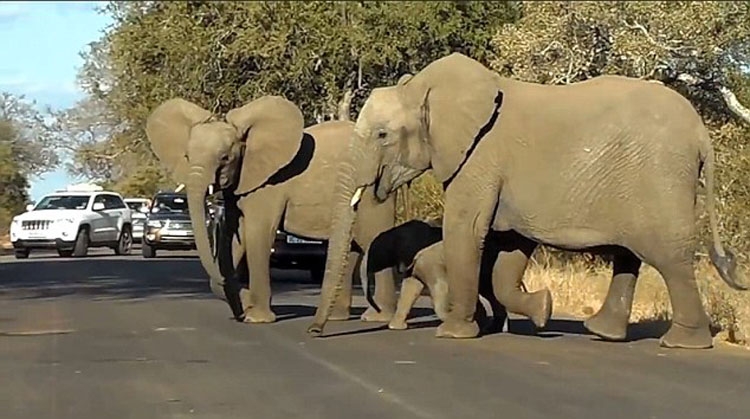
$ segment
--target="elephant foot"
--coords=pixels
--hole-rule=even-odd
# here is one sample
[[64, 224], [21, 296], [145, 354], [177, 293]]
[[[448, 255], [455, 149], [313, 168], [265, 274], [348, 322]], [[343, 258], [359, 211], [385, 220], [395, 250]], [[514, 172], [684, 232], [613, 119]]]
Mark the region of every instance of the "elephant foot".
[[360, 319], [365, 322], [389, 322], [393, 318], [394, 312], [385, 311], [377, 312], [373, 307], [368, 307], [365, 312], [361, 315]]
[[540, 290], [530, 294], [530, 298], [532, 302], [532, 306], [536, 309], [529, 311], [529, 317], [535, 325], [537, 329], [542, 329], [545, 327], [551, 316], [552, 310], [552, 295], [548, 288], [543, 290]]
[[472, 321], [470, 322], [462, 320], [451, 320], [444, 322], [437, 328], [436, 337], [441, 338], [450, 338], [457, 339], [474, 338], [479, 335], [479, 327], [476, 321]]
[[392, 330], [405, 330], [408, 328], [408, 324], [403, 320], [399, 320], [393, 319], [388, 323], [388, 328]]
[[269, 309], [265, 309], [257, 307], [255, 307], [245, 310], [244, 323], [272, 323], [276, 321], [276, 316], [274, 312]]
[[619, 316], [607, 311], [600, 310], [599, 312], [584, 321], [584, 327], [591, 332], [600, 337], [606, 340], [615, 341], [620, 341], [625, 340], [627, 333], [628, 320], [627, 317]]
[[660, 340], [660, 346], [667, 348], [702, 349], [709, 349], [713, 347], [713, 341], [709, 326], [704, 326], [692, 328], [673, 323], [669, 330]]

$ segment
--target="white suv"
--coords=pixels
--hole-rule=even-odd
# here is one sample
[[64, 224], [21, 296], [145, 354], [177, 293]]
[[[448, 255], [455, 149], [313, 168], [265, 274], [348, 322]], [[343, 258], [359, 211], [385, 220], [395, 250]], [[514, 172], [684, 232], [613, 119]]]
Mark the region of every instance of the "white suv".
[[110, 247], [119, 255], [125, 255], [130, 253], [133, 240], [132, 233], [131, 211], [125, 204], [121, 196], [115, 192], [103, 191], [101, 187], [95, 186], [84, 188], [69, 187], [64, 191], [59, 191], [45, 196], [34, 206], [27, 207], [27, 212], [13, 218], [10, 231], [11, 241], [14, 247], [16, 259], [27, 258], [32, 249], [56, 249], [61, 257], [79, 257], [87, 255], [88, 247]]

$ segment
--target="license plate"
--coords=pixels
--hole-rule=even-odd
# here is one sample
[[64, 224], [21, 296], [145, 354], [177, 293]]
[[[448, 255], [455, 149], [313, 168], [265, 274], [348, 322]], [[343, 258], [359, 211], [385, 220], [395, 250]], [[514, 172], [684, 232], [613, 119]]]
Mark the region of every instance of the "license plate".
[[174, 230], [169, 232], [169, 235], [176, 236], [191, 236], [194, 234], [190, 231], [184, 231], [178, 230], [174, 231]]
[[291, 235], [287, 235], [286, 238], [286, 242], [290, 244], [318, 244], [322, 243], [321, 241], [313, 240], [307, 240], [296, 237]]

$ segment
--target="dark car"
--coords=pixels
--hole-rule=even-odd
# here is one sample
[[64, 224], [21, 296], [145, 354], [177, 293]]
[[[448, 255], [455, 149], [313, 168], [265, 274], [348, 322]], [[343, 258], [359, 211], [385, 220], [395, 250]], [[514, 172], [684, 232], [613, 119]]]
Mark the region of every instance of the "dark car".
[[[324, 274], [327, 251], [327, 241], [313, 240], [296, 236], [278, 229], [271, 252], [270, 263], [271, 268], [309, 270], [313, 281], [321, 284]], [[224, 224], [224, 210], [223, 201], [218, 200], [212, 206], [213, 212], [211, 234], [214, 241], [219, 233], [215, 230]], [[215, 252], [215, 244], [211, 243]]]
[[192, 250], [196, 248], [192, 224], [189, 213], [186, 193], [162, 192], [154, 196], [146, 218], [142, 242], [142, 254], [144, 258], [154, 258], [158, 250]]
[[280, 230], [277, 230], [276, 238], [271, 252], [271, 267], [282, 269], [301, 269], [311, 271], [311, 280], [317, 283], [322, 283], [324, 274], [327, 251], [327, 241], [313, 240], [302, 238]]

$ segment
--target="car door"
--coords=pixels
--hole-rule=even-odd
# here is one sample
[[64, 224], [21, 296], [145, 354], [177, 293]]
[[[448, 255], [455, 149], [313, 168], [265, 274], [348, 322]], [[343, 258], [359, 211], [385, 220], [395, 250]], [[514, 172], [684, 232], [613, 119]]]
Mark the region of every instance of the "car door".
[[[106, 194], [97, 194], [93, 200], [91, 216], [89, 223], [91, 228], [90, 233], [90, 238], [92, 242], [102, 242], [108, 240], [110, 220], [106, 211]], [[97, 211], [93, 211], [93, 206], [98, 203], [104, 204], [104, 209]]]
[[105, 211], [107, 222], [107, 228], [106, 241], [115, 241], [119, 239], [119, 234], [121, 230], [124, 212], [127, 208], [126, 206], [118, 196], [110, 194], [106, 194], [104, 199], [105, 205]]

